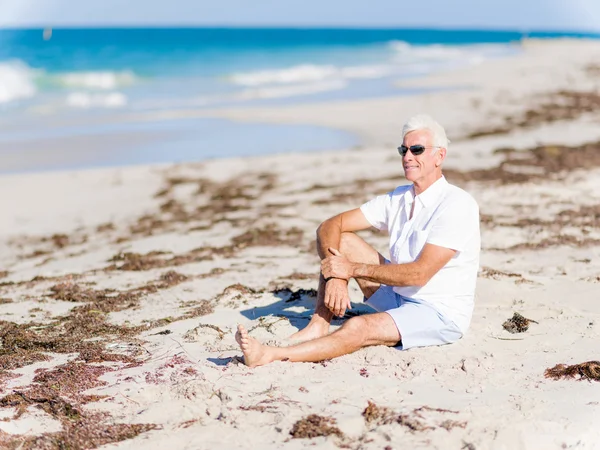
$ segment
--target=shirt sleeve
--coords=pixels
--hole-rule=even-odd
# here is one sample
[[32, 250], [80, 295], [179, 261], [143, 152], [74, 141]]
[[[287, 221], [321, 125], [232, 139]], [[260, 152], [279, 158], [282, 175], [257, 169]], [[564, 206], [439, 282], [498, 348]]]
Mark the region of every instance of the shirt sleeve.
[[384, 231], [388, 231], [389, 213], [391, 203], [391, 199], [393, 192], [390, 192], [386, 194], [378, 196], [362, 205], [360, 208], [362, 212], [371, 225], [379, 230]]
[[436, 212], [433, 225], [427, 239], [427, 243], [455, 250], [460, 252], [464, 250], [470, 240], [479, 235], [479, 209], [475, 200], [470, 197], [466, 197], [443, 206], [440, 211]]

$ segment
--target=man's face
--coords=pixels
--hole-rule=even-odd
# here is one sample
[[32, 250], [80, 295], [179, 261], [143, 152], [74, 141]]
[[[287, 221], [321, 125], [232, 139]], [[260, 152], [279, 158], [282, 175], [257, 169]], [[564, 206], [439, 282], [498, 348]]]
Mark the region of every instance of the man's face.
[[[416, 156], [409, 150], [403, 157], [403, 165], [406, 179], [412, 182], [418, 182], [435, 181], [437, 172], [445, 154], [444, 149], [433, 149], [433, 140], [431, 134], [428, 130], [417, 130], [407, 133], [402, 144], [408, 147], [415, 145], [423, 145], [427, 149], [420, 155]], [[435, 154], [432, 153], [437, 150]]]

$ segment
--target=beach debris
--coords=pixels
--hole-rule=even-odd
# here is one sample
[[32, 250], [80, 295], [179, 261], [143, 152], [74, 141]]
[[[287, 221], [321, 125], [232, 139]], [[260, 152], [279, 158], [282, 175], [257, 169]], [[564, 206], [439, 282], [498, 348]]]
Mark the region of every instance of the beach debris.
[[366, 368], [361, 368], [359, 372], [359, 373], [361, 376], [366, 378], [370, 376], [369, 375], [368, 372]]
[[295, 422], [289, 434], [294, 438], [307, 438], [309, 439], [317, 437], [334, 435], [340, 437], [344, 436], [343, 432], [336, 426], [336, 419], [331, 417], [316, 415], [318, 414], [312, 414]]
[[187, 276], [171, 270], [161, 275], [160, 278], [161, 283], [160, 287], [165, 288], [173, 286], [181, 283], [182, 282], [187, 280], [188, 278]]
[[112, 257], [108, 262], [124, 262], [119, 266], [114, 267], [118, 270], [127, 271], [140, 271], [163, 267], [166, 265], [164, 259], [157, 258], [157, 257], [166, 253], [162, 251], [153, 251], [146, 254], [141, 254], [130, 252], [126, 252], [120, 253]]
[[398, 414], [391, 409], [386, 407], [381, 407], [377, 405], [372, 401], [368, 401], [368, 404], [362, 414], [366, 422], [369, 424], [383, 425], [392, 423], [396, 421]]
[[317, 297], [317, 291], [314, 289], [299, 289], [295, 291], [288, 287], [283, 287], [285, 288], [281, 288], [273, 290], [272, 293], [277, 296], [290, 295], [285, 301], [287, 303], [296, 301], [300, 300], [305, 296], [313, 298]]
[[530, 323], [538, 323], [536, 320], [528, 319], [516, 312], [513, 315], [513, 317], [505, 321], [502, 325], [504, 329], [511, 333], [521, 333], [527, 331], [529, 327]]
[[396, 423], [405, 426], [414, 432], [433, 430], [437, 428], [443, 428], [449, 431], [456, 427], [465, 428], [467, 423], [462, 421], [457, 421], [445, 419], [436, 425], [434, 421], [428, 420], [424, 417], [423, 412], [430, 412], [458, 414], [458, 412], [450, 410], [425, 406], [413, 409], [411, 413], [404, 413], [400, 414], [387, 407], [381, 407], [370, 401], [362, 414], [367, 424], [376, 425], [386, 425]]
[[97, 366], [73, 361], [50, 370], [38, 370], [33, 380], [35, 384], [24, 390], [14, 390], [0, 399], [0, 408], [9, 408], [15, 410], [12, 419], [20, 418], [31, 406], [40, 409], [61, 422], [63, 430], [59, 432], [49, 432], [36, 436], [0, 434], [0, 447], [5, 448], [37, 449], [42, 448], [56, 449], [63, 448], [91, 448], [132, 438], [146, 431], [159, 428], [152, 424], [111, 424], [109, 414], [90, 412], [81, 406], [87, 403], [99, 401], [107, 397], [96, 395], [83, 395], [82, 392], [94, 387], [106, 385], [107, 383], [98, 379], [102, 374], [116, 370], [105, 366]]
[[166, 329], [164, 330], [150, 335], [167, 335], [172, 334], [172, 331], [168, 329]]
[[557, 380], [563, 378], [572, 378], [579, 376], [579, 380], [590, 380], [600, 381], [600, 361], [589, 361], [580, 364], [570, 365], [560, 364], [545, 370], [545, 377]]

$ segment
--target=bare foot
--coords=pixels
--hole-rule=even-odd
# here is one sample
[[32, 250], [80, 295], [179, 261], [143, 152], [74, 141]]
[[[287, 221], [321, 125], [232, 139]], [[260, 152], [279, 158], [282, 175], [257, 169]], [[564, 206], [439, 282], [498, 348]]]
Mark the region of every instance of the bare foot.
[[316, 339], [325, 336], [329, 334], [329, 323], [324, 327], [311, 322], [303, 329], [291, 335], [287, 340], [298, 342], [304, 342]]
[[236, 333], [235, 338], [239, 345], [244, 355], [244, 363], [249, 367], [254, 367], [267, 364], [273, 361], [270, 355], [269, 348], [268, 346], [262, 344], [255, 339], [249, 336], [247, 330], [242, 325], [238, 325], [238, 330]]

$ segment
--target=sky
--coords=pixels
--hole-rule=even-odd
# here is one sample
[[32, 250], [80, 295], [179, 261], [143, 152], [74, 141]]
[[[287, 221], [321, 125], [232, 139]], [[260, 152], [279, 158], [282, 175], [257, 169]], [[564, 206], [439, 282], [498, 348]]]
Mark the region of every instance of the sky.
[[140, 26], [146, 25], [215, 26], [307, 26], [364, 27], [427, 27], [450, 28], [484, 28], [526, 30], [575, 31], [600, 31], [600, 0], [351, 0], [125, 0], [0, 0], [0, 26], [83, 26], [87, 25]]

